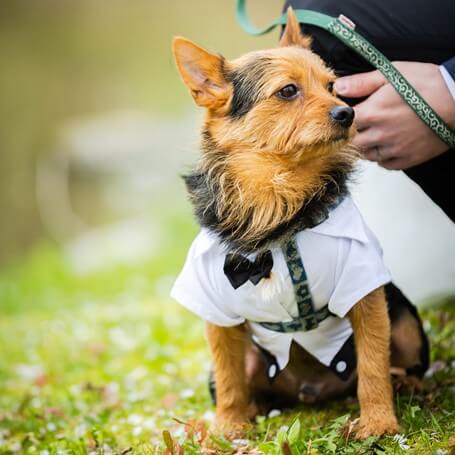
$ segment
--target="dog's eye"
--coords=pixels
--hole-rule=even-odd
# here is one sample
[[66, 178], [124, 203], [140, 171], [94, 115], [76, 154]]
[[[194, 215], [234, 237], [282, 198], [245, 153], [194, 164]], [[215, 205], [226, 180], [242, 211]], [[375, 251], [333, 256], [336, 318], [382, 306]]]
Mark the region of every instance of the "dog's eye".
[[334, 82], [332, 81], [330, 81], [327, 86], [327, 91], [328, 89], [329, 93], [333, 93], [334, 87]]
[[295, 99], [298, 95], [299, 91], [296, 85], [292, 84], [289, 84], [282, 88], [277, 92], [277, 96], [282, 99], [287, 100], [291, 100]]

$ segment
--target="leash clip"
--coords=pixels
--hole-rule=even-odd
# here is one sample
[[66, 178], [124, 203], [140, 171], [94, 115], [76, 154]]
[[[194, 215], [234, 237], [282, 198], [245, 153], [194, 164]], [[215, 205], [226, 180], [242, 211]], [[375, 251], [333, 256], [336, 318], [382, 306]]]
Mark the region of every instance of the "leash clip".
[[356, 24], [350, 19], [344, 15], [342, 14], [341, 13], [338, 17], [338, 20], [346, 26], [352, 30], [354, 30], [356, 26]]

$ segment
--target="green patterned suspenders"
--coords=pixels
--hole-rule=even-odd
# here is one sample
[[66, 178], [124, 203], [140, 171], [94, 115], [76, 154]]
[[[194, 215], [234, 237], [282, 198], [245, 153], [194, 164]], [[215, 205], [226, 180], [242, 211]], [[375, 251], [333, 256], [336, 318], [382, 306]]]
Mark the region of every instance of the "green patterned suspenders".
[[[314, 25], [327, 30], [360, 55], [382, 73], [403, 99], [415, 112], [422, 121], [444, 142], [451, 148], [455, 148], [455, 133], [446, 123], [427, 103], [404, 77], [383, 54], [364, 38], [354, 31], [355, 24], [347, 18], [343, 16], [336, 18], [310, 10], [296, 9], [294, 13], [300, 23]], [[258, 29], [251, 24], [247, 17], [245, 7], [245, 0], [237, 0], [237, 17], [240, 24], [247, 33], [254, 35], [261, 35], [270, 31], [278, 25], [286, 25], [286, 15], [282, 15], [268, 26], [262, 29]]]
[[258, 322], [256, 323], [267, 329], [279, 332], [286, 333], [301, 331], [308, 331], [317, 328], [319, 323], [331, 315], [327, 305], [317, 311], [314, 308], [313, 302], [309, 287], [306, 273], [297, 245], [296, 239], [294, 236], [282, 250], [284, 254], [287, 266], [293, 285], [298, 311], [298, 316], [290, 321], [269, 323], [265, 322]]

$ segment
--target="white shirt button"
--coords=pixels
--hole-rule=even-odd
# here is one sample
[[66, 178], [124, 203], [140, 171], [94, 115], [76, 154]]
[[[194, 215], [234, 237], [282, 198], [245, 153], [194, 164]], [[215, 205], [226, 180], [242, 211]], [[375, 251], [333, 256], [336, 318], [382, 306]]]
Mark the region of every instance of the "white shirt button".
[[269, 367], [268, 374], [269, 378], [274, 378], [277, 372], [277, 366], [274, 364], [273, 364]]
[[336, 364], [336, 368], [335, 366], [337, 372], [341, 373], [345, 371], [347, 367], [347, 365], [345, 361], [340, 361]]

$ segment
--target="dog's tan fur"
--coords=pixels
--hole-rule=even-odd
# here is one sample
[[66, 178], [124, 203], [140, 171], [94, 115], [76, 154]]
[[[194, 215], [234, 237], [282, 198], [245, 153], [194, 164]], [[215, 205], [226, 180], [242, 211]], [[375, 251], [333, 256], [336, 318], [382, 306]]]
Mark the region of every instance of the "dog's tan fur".
[[353, 329], [357, 355], [358, 386], [357, 391], [361, 411], [359, 427], [357, 434], [358, 438], [366, 438], [372, 435], [378, 435], [397, 432], [399, 428], [394, 412], [390, 371], [390, 325], [383, 288], [379, 288], [364, 298], [350, 311], [349, 315]]
[[229, 436], [241, 435], [245, 425], [251, 416], [251, 402], [245, 373], [246, 369], [245, 362], [248, 340], [248, 335], [245, 326], [229, 327], [230, 328], [220, 327], [207, 323], [207, 335], [212, 353], [216, 384], [217, 417], [219, 425]]
[[[327, 184], [332, 169], [351, 165], [356, 156], [349, 142], [355, 131], [351, 128], [348, 135], [342, 136], [327, 114], [332, 107], [345, 105], [327, 87], [335, 76], [309, 48], [309, 39], [302, 36], [299, 25], [291, 10], [288, 15], [288, 23], [278, 48], [247, 54], [231, 62], [211, 53], [183, 38], [174, 39], [174, 52], [179, 70], [197, 104], [206, 108], [205, 129], [216, 144], [216, 150], [204, 149], [201, 167], [206, 173], [214, 172], [219, 166], [223, 169], [218, 206], [225, 228], [234, 230], [241, 240], [254, 241], [280, 224], [290, 219]], [[378, 289], [356, 304], [349, 315], [353, 327], [358, 358], [358, 393], [361, 410], [360, 424], [356, 435], [360, 438], [398, 431], [398, 426], [393, 407], [390, 373], [390, 326], [383, 289]], [[245, 362], [249, 346], [247, 327], [223, 328], [208, 324], [208, 338], [214, 361], [218, 424], [226, 433], [235, 434], [247, 422], [253, 412]], [[240, 118], [233, 118], [228, 113], [233, 100], [233, 86], [225, 74], [251, 65], [259, 59], [270, 64], [265, 72], [259, 72], [255, 83], [261, 102]], [[278, 90], [291, 82], [299, 86], [302, 95], [291, 103], [278, 99], [275, 95]], [[247, 228], [240, 230], [241, 223], [247, 216], [250, 221]]]
[[[358, 395], [361, 411], [360, 421], [358, 425], [357, 437], [363, 439], [370, 436], [396, 432], [400, 429], [394, 412], [390, 374], [390, 326], [383, 288], [378, 288], [355, 305], [349, 315], [354, 333], [358, 362]], [[254, 411], [246, 378], [246, 369], [245, 360], [248, 347], [248, 333], [244, 325], [232, 328], [218, 327], [208, 323], [207, 330], [213, 357], [216, 383], [217, 416], [220, 426], [228, 435], [238, 435], [242, 428], [242, 424], [246, 424]]]

